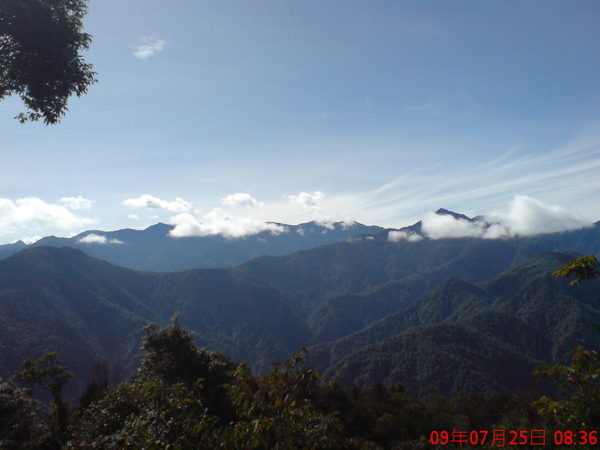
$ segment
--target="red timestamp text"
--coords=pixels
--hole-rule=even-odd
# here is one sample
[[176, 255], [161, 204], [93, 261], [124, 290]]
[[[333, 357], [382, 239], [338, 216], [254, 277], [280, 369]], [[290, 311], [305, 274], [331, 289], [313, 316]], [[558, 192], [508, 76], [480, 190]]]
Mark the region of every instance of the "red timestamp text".
[[565, 431], [558, 431], [554, 432], [553, 436], [553, 440], [555, 445], [598, 445], [598, 436], [597, 431], [571, 431], [567, 430]]
[[[444, 430], [440, 431], [433, 430], [430, 434], [429, 439], [429, 443], [433, 445], [439, 445], [456, 444], [460, 446], [467, 445], [483, 445], [487, 444], [498, 447], [527, 445], [530, 446], [543, 446], [547, 445], [546, 437], [547, 431], [542, 429], [520, 430], [498, 430], [496, 429], [491, 431], [485, 430], [461, 431], [455, 429], [451, 431]], [[552, 434], [552, 443], [555, 445], [598, 445], [598, 431], [566, 431], [557, 431]]]

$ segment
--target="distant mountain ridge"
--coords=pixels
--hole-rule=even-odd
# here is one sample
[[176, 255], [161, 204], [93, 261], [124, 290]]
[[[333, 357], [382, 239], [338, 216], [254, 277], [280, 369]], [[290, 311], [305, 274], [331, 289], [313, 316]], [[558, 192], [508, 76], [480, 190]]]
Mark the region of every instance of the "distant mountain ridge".
[[358, 223], [348, 224], [337, 222], [327, 227], [319, 225], [315, 221], [297, 225], [280, 224], [286, 231], [277, 235], [266, 231], [242, 238], [228, 239], [220, 235], [199, 237], [187, 237], [175, 238], [168, 235], [174, 227], [160, 222], [143, 230], [124, 229], [115, 231], [88, 230], [70, 238], [61, 238], [53, 236], [45, 237], [30, 245], [20, 242], [0, 246], [0, 259], [10, 256], [25, 248], [45, 246], [78, 248], [91, 256], [119, 265], [137, 270], [169, 272], [201, 268], [221, 268], [237, 265], [261, 255], [281, 255], [349, 239], [359, 235], [380, 233], [384, 228], [376, 226], [368, 226]]
[[[326, 226], [313, 222], [296, 225], [277, 224], [286, 231], [278, 234], [266, 231], [240, 238], [228, 238], [218, 235], [174, 238], [168, 235], [175, 227], [161, 222], [143, 230], [125, 229], [114, 231], [88, 230], [70, 238], [63, 238], [52, 236], [45, 237], [32, 244], [28, 245], [20, 241], [14, 244], [0, 245], [0, 259], [10, 256], [25, 248], [42, 246], [67, 247], [78, 248], [89, 255], [118, 265], [137, 270], [164, 272], [173, 272], [190, 269], [231, 267], [261, 256], [279, 256], [351, 239], [394, 239], [394, 233], [401, 235], [403, 239], [416, 240], [430, 238], [422, 229], [423, 222], [419, 221], [412, 225], [398, 229], [364, 225], [358, 222], [350, 223], [337, 222]], [[591, 249], [594, 254], [600, 252], [600, 241], [595, 230], [600, 226], [599, 222], [592, 227], [568, 232], [545, 234], [542, 239], [551, 236], [556, 245], [555, 251], [573, 251], [583, 253]], [[492, 225], [481, 216], [472, 218], [440, 207], [434, 214], [438, 216], [445, 216], [486, 229]]]
[[[37, 358], [46, 351], [58, 351], [77, 376], [70, 388], [74, 396], [86, 386], [94, 362], [106, 361], [117, 376], [128, 378], [139, 360], [143, 326], [150, 322], [165, 324], [174, 313], [181, 312], [181, 324], [192, 329], [199, 344], [250, 364], [256, 372], [266, 371], [272, 361], [286, 359], [302, 346], [310, 347], [309, 361], [330, 380], [362, 385], [400, 382], [422, 399], [432, 394], [503, 393], [525, 388], [532, 382], [531, 371], [539, 364], [564, 362], [564, 353], [577, 344], [600, 350], [600, 338], [592, 325], [600, 321], [600, 281], [590, 281], [574, 288], [549, 274], [574, 256], [599, 252], [600, 225], [562, 233], [499, 239], [463, 238], [405, 240], [390, 240], [388, 229], [360, 226], [353, 230], [338, 223], [331, 231], [310, 222], [279, 236], [269, 234], [233, 241], [217, 238], [168, 238], [169, 225], [158, 224], [145, 230], [89, 231], [68, 240], [49, 237], [32, 246], [14, 244], [15, 254], [0, 260], [0, 376], [8, 376], [26, 356]], [[178, 260], [188, 267], [213, 255], [213, 263], [267, 248], [282, 250], [332, 239], [337, 241], [279, 255], [266, 254], [229, 267], [167, 272], [138, 271], [123, 267], [127, 264], [161, 268]], [[89, 250], [119, 249], [120, 266], [89, 255]], [[440, 209], [439, 214], [457, 214]]]
[[[563, 362], [564, 353], [576, 344], [600, 347], [592, 324], [600, 321], [600, 283], [593, 282], [574, 288], [549, 275], [574, 255], [555, 252], [558, 238], [575, 243], [598, 242], [599, 227], [561, 235], [491, 240], [468, 238], [392, 242], [382, 235], [363, 236], [282, 256], [263, 256], [234, 267], [165, 273], [135, 271], [90, 257], [80, 250], [66, 247], [32, 246], [0, 262], [0, 376], [8, 376], [25, 357], [38, 357], [45, 351], [59, 351], [78, 377], [72, 388], [80, 391], [89, 378], [91, 367], [96, 361], [107, 361], [114, 371], [128, 377], [138, 361], [142, 326], [150, 322], [166, 323], [175, 312], [181, 313], [181, 323], [195, 332], [198, 344], [222, 352], [235, 360], [246, 360], [258, 372], [266, 370], [272, 361], [285, 359], [302, 346], [310, 346], [309, 361], [329, 379], [360, 384], [399, 381], [421, 398], [436, 393], [454, 395], [478, 389], [487, 393], [504, 393], [531, 383], [531, 371], [537, 364]], [[446, 367], [443, 380], [439, 381], [440, 363]], [[512, 364], [519, 370], [501, 371]]]

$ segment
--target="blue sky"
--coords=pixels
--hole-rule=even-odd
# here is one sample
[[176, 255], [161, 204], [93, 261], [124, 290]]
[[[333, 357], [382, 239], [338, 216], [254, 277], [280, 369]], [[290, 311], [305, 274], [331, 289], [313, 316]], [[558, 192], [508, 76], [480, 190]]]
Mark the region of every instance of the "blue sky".
[[59, 125], [21, 124], [11, 118], [23, 110], [18, 97], [0, 102], [0, 244], [52, 234], [66, 236], [88, 229], [144, 228], [159, 221], [178, 224], [182, 233], [217, 233], [232, 227], [250, 232], [265, 229], [265, 220], [287, 223], [347, 220], [398, 228], [412, 223], [441, 207], [471, 215], [511, 215], [526, 203], [572, 217], [576, 224], [600, 220], [598, 205], [600, 190], [600, 4], [596, 1], [406, 1], [300, 0], [218, 1], [92, 0], [84, 24], [94, 40], [84, 59], [93, 64], [100, 81], [86, 96], [69, 101], [70, 111]]

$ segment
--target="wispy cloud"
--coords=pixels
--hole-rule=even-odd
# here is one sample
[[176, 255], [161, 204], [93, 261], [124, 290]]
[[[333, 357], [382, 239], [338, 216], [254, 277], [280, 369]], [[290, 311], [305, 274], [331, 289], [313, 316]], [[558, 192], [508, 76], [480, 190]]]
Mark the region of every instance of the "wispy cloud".
[[600, 170], [600, 123], [590, 127], [580, 136], [564, 146], [539, 154], [528, 153], [524, 148], [510, 147], [503, 153], [477, 166], [467, 164], [442, 166], [434, 161], [429, 165], [424, 164], [418, 169], [408, 170], [369, 192], [361, 192], [356, 195], [357, 216], [363, 221], [370, 221], [377, 224], [398, 227], [406, 225], [419, 219], [428, 211], [434, 211], [441, 207], [472, 215], [499, 208], [516, 195], [526, 195], [549, 204], [574, 205], [577, 213], [591, 220], [598, 220], [597, 199], [600, 194], [600, 179], [597, 175]]
[[135, 50], [133, 54], [136, 58], [143, 60], [155, 55], [158, 52], [162, 51], [168, 43], [166, 40], [153, 37], [146, 37], [140, 37], [141, 44], [135, 45]]
[[94, 201], [86, 199], [81, 196], [75, 197], [61, 197], [60, 201], [64, 206], [72, 210], [78, 211], [79, 210], [84, 210], [89, 211], [91, 208]]
[[398, 242], [404, 240], [411, 242], [416, 242], [422, 240], [423, 238], [421, 235], [404, 231], [390, 231], [388, 234], [388, 240], [392, 242]]
[[313, 195], [306, 192], [302, 192], [297, 195], [291, 195], [287, 196], [292, 204], [300, 205], [305, 211], [309, 213], [316, 223], [329, 229], [333, 229], [333, 222], [326, 213], [322, 205], [325, 199], [325, 195], [321, 191], [316, 191]]
[[144, 194], [138, 198], [127, 199], [121, 204], [128, 206], [139, 208], [143, 208], [168, 211], [172, 213], [188, 213], [191, 209], [191, 204], [181, 198], [177, 198], [173, 201], [166, 201], [148, 194]]
[[32, 236], [23, 237], [21, 240], [21, 241], [28, 245], [30, 245], [38, 241], [44, 237], [39, 235], [36, 235]]
[[224, 205], [236, 206], [255, 207], [263, 207], [265, 202], [260, 202], [252, 197], [247, 193], [236, 193], [227, 196], [220, 201]]
[[211, 236], [220, 235], [228, 239], [242, 238], [265, 231], [269, 231], [273, 234], [278, 234], [288, 231], [285, 227], [272, 223], [266, 222], [256, 219], [245, 217], [236, 217], [227, 214], [219, 208], [215, 208], [210, 212], [203, 216], [204, 221], [202, 224], [194, 215], [187, 213], [178, 215], [170, 219], [175, 228], [169, 233], [173, 237]]

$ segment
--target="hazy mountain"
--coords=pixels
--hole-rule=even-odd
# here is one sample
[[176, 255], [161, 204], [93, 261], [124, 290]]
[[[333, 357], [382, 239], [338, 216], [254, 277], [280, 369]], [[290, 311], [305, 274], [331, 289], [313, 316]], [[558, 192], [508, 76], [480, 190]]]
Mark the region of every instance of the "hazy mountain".
[[[112, 263], [137, 270], [172, 272], [197, 268], [222, 268], [238, 265], [262, 255], [279, 256], [351, 239], [377, 239], [390, 240], [394, 232], [401, 232], [427, 241], [428, 235], [422, 231], [422, 221], [412, 225], [398, 230], [364, 225], [359, 223], [347, 224], [339, 222], [326, 227], [313, 222], [297, 225], [277, 224], [287, 231], [277, 234], [267, 231], [241, 238], [226, 238], [220, 235], [199, 237], [173, 238], [169, 234], [173, 226], [160, 223], [143, 230], [126, 229], [114, 231], [88, 230], [71, 238], [45, 237], [32, 244], [28, 245], [20, 241], [14, 244], [0, 245], [0, 260], [28, 247], [47, 246], [61, 247], [66, 246], [80, 249], [89, 255]], [[548, 248], [548, 242], [552, 242], [552, 251], [600, 252], [599, 223], [593, 227], [569, 232], [542, 235], [543, 247]], [[491, 226], [480, 216], [474, 218], [441, 208], [434, 214], [483, 227]]]
[[[453, 219], [438, 221], [437, 228], [442, 224], [449, 230], [438, 229], [430, 230], [433, 234], [428, 234], [424, 229], [424, 221], [419, 221], [412, 225], [398, 229], [390, 229], [380, 232], [376, 237], [389, 239], [395, 241], [405, 240], [414, 241], [421, 239], [428, 239], [468, 237], [482, 237], [486, 239], [498, 239], [505, 240], [515, 238], [526, 238], [532, 242], [543, 241], [546, 247], [548, 242], [552, 242], [555, 251], [583, 253], [600, 253], [600, 222], [596, 222], [590, 226], [582, 228], [577, 228], [567, 231], [535, 234], [530, 231], [525, 235], [521, 235], [517, 232], [510, 230], [510, 226], [499, 223], [482, 216], [471, 217], [441, 208], [428, 218], [431, 226], [431, 217]], [[458, 226], [458, 230], [450, 230], [454, 226]], [[490, 232], [495, 229], [495, 233]]]
[[[346, 240], [360, 235], [377, 233], [385, 229], [375, 226], [368, 226], [358, 223], [351, 224], [333, 223], [330, 228], [311, 222], [298, 225], [281, 225], [286, 231], [277, 235], [267, 231], [242, 238], [228, 239], [220, 235], [214, 236], [175, 238], [168, 236], [173, 226], [160, 223], [143, 230], [126, 229], [115, 231], [88, 230], [71, 238], [45, 237], [29, 246], [33, 247], [46, 246], [61, 247], [65, 246], [79, 249], [91, 256], [132, 269], [163, 272], [171, 272], [197, 268], [219, 268], [237, 265], [256, 257], [264, 255], [281, 255], [330, 243]], [[10, 256], [28, 246], [21, 241], [17, 243], [0, 246], [0, 259]]]

